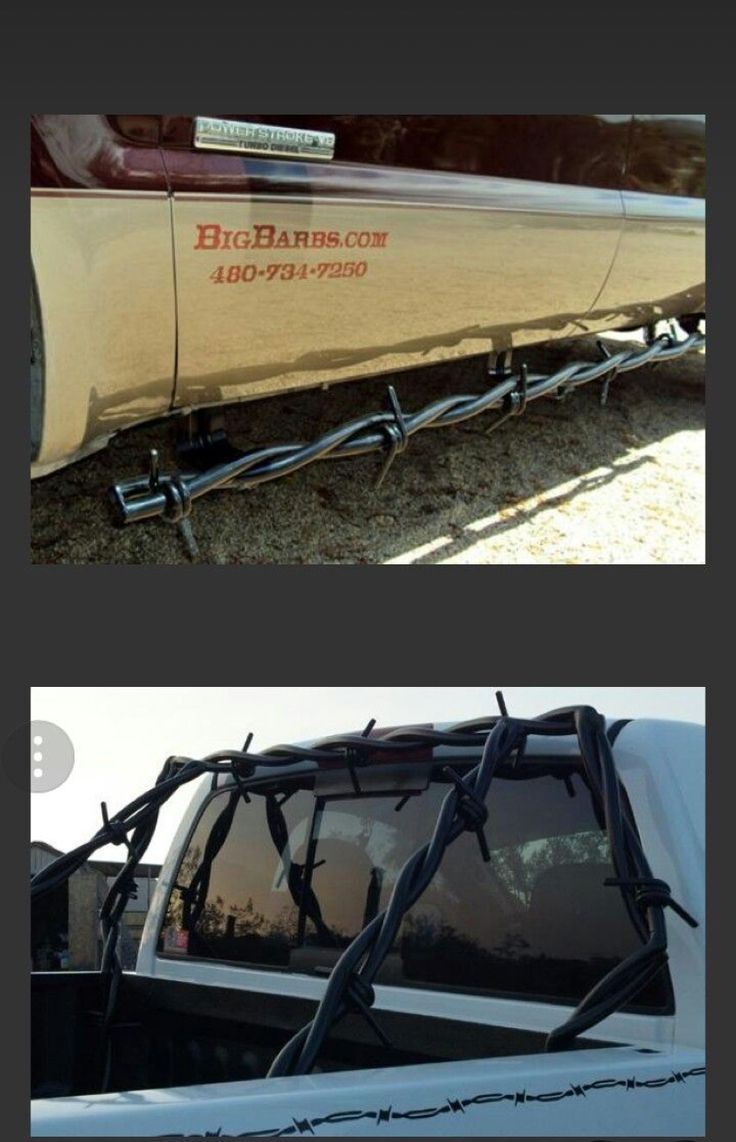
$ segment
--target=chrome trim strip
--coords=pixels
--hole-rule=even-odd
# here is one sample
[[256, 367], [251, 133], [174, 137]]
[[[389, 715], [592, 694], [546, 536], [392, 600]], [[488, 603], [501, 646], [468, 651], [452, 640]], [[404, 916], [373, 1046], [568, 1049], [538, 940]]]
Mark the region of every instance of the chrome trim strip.
[[623, 191], [624, 214], [627, 220], [643, 220], [657, 222], [705, 222], [705, 199], [663, 195], [639, 192]]
[[607, 199], [598, 200], [594, 209], [592, 202], [588, 208], [582, 203], [564, 205], [561, 196], [551, 194], [547, 203], [541, 195], [530, 196], [526, 202], [510, 193], [487, 195], [473, 200], [455, 201], [440, 198], [436, 200], [377, 198], [372, 197], [335, 195], [316, 190], [313, 195], [268, 193], [263, 192], [226, 194], [176, 191], [174, 196], [177, 201], [186, 202], [202, 201], [216, 203], [259, 202], [283, 205], [311, 205], [315, 203], [352, 207], [451, 210], [481, 211], [544, 215], [552, 214], [562, 216], [593, 218], [598, 217], [624, 220], [618, 191], [598, 192], [611, 196]]

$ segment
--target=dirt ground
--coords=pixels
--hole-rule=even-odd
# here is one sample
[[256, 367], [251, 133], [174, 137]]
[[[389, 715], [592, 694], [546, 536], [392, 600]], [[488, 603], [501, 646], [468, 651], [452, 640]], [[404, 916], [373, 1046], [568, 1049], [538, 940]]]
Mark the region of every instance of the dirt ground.
[[[606, 407], [600, 407], [600, 385], [588, 385], [562, 401], [542, 398], [493, 434], [485, 434], [492, 413], [454, 428], [418, 433], [395, 462], [380, 491], [373, 486], [383, 460], [377, 455], [346, 461], [320, 461], [286, 478], [244, 492], [218, 491], [195, 502], [190, 524], [199, 549], [198, 563], [456, 564], [696, 564], [705, 562], [705, 353], [698, 353], [624, 375], [613, 382]], [[172, 465], [172, 428], [160, 424], [120, 435], [106, 451], [32, 484], [32, 560], [36, 563], [190, 563], [192, 558], [177, 528], [158, 519], [118, 529], [113, 523], [106, 491], [113, 481], [145, 471], [150, 447], [160, 448], [163, 471]], [[484, 358], [254, 402], [227, 412], [232, 442], [242, 446], [311, 439], [347, 419], [385, 407], [386, 382], [394, 383], [403, 407], [412, 411], [443, 395], [482, 391], [487, 385]], [[568, 360], [598, 358], [593, 338], [564, 342], [524, 353], [533, 371], [552, 371]]]

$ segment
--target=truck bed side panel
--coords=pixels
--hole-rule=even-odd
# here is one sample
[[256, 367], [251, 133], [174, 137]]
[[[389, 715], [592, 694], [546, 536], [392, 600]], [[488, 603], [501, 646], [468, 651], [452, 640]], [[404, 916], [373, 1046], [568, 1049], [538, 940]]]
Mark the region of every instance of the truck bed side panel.
[[250, 1082], [41, 1101], [34, 1104], [31, 1134], [38, 1136], [151, 1136], [412, 1135], [522, 1135], [699, 1136], [704, 1132], [704, 1061], [702, 1052], [686, 1049], [660, 1053], [644, 1053], [624, 1047], [556, 1055], [528, 1056], [522, 1059], [480, 1060], [378, 1070], [292, 1077]]

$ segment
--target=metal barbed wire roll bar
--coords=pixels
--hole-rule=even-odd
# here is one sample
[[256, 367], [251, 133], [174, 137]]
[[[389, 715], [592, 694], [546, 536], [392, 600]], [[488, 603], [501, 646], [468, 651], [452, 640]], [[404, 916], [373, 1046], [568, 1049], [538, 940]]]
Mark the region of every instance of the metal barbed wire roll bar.
[[488, 815], [486, 799], [495, 772], [502, 761], [524, 751], [527, 735], [563, 732], [577, 735], [584, 777], [593, 798], [603, 815], [616, 880], [642, 945], [611, 969], [581, 1000], [570, 1017], [548, 1035], [544, 1049], [556, 1052], [571, 1046], [576, 1037], [624, 1005], [653, 979], [667, 962], [667, 935], [663, 913], [666, 906], [674, 907], [683, 920], [696, 928], [697, 922], [671, 899], [668, 885], [654, 879], [621, 790], [603, 717], [589, 706], [556, 710], [532, 721], [502, 715], [488, 735], [480, 762], [462, 778], [445, 766], [452, 785], [441, 806], [431, 840], [410, 856], [397, 876], [388, 905], [348, 945], [333, 968], [314, 1017], [284, 1045], [272, 1064], [267, 1077], [309, 1073], [332, 1026], [353, 1009], [365, 1014], [375, 1000], [373, 984], [379, 968], [393, 946], [405, 914], [420, 897], [437, 872], [446, 848], [466, 830], [477, 834], [482, 860], [492, 860], [482, 831]]
[[601, 359], [597, 362], [572, 362], [551, 375], [531, 373], [523, 363], [517, 374], [498, 373], [492, 386], [481, 394], [463, 394], [438, 399], [412, 414], [402, 410], [393, 386], [387, 386], [389, 410], [367, 414], [335, 427], [312, 442], [272, 445], [247, 451], [203, 471], [160, 472], [157, 452], [152, 452], [149, 472], [143, 476], [117, 482], [110, 492], [117, 522], [125, 524], [160, 516], [175, 524], [189, 516], [194, 500], [216, 489], [244, 490], [290, 474], [320, 459], [343, 459], [381, 451], [387, 456], [378, 480], [380, 485], [395, 457], [405, 450], [411, 437], [424, 429], [450, 427], [490, 411], [499, 413], [488, 429], [489, 433], [514, 416], [521, 415], [531, 401], [555, 393], [559, 396], [597, 380], [603, 382], [602, 403], [614, 377], [651, 363], [672, 360], [699, 349], [705, 344], [705, 335], [695, 331], [680, 342], [669, 332], [658, 336], [642, 349], [627, 349], [613, 355], [599, 340]]
[[[300, 761], [333, 762], [336, 756], [361, 758], [415, 751], [419, 747], [449, 746], [481, 748], [498, 719], [497, 715], [454, 724], [443, 730], [426, 727], [400, 727], [382, 732], [380, 737], [352, 734], [333, 735], [319, 740], [309, 747], [290, 744], [279, 744], [261, 751], [250, 750], [252, 735], [248, 736], [243, 749], [217, 751], [201, 759], [173, 756], [167, 759], [153, 787], [140, 795], [111, 817], [104, 805], [102, 826], [90, 840], [58, 858], [39, 871], [31, 880], [32, 899], [56, 888], [85, 863], [96, 850], [109, 844], [137, 845], [142, 856], [150, 838], [143, 834], [137, 839], [133, 830], [155, 821], [159, 809], [178, 788], [207, 773], [213, 774], [213, 781], [218, 781], [220, 775], [232, 775], [237, 783], [252, 777], [257, 768], [279, 772]], [[556, 732], [561, 735], [568, 733], [568, 729], [557, 727]], [[555, 726], [548, 726], [547, 733], [555, 732]]]
[[[268, 1076], [307, 1073], [315, 1064], [329, 1029], [350, 1010], [358, 1010], [384, 1039], [370, 1011], [375, 1001], [373, 982], [393, 943], [405, 915], [435, 876], [447, 847], [466, 830], [475, 833], [482, 861], [493, 860], [484, 831], [488, 814], [486, 800], [493, 776], [501, 765], [510, 762], [518, 770], [529, 736], [577, 736], [582, 777], [603, 817], [615, 876], [603, 883], [620, 891], [642, 945], [611, 969], [585, 996], [568, 1019], [548, 1035], [546, 1049], [552, 1051], [568, 1048], [576, 1037], [624, 1005], [654, 978], [667, 962], [667, 936], [663, 910], [669, 906], [691, 927], [698, 924], [671, 896], [667, 883], [653, 877], [620, 784], [604, 718], [589, 706], [555, 710], [533, 720], [510, 717], [499, 692], [501, 716], [460, 723], [445, 729], [403, 727], [371, 737], [372, 721], [362, 733], [325, 738], [308, 747], [278, 745], [260, 753], [250, 751], [251, 734], [241, 750], [216, 752], [201, 760], [179, 757], [168, 758], [154, 786], [110, 819], [103, 803], [103, 825], [91, 840], [53, 862], [32, 878], [32, 898], [52, 890], [76, 871], [97, 848], [109, 843], [126, 845], [129, 857], [102, 905], [101, 922], [105, 940], [103, 967], [108, 979], [103, 1025], [105, 1036], [103, 1090], [108, 1088], [111, 1069], [111, 1030], [122, 969], [116, 952], [120, 919], [135, 886], [134, 872], [152, 837], [161, 805], [182, 785], [204, 774], [232, 774], [235, 789], [248, 801], [248, 790], [257, 788], [256, 769], [280, 771], [300, 761], [333, 761], [340, 755], [360, 796], [358, 774], [371, 755], [380, 760], [424, 746], [474, 746], [482, 749], [481, 761], [462, 775], [445, 764], [441, 770], [450, 786], [437, 816], [431, 839], [406, 861], [395, 882], [387, 907], [373, 918], [346, 947], [332, 971], [314, 1018], [290, 1039], [275, 1057]], [[289, 776], [305, 776], [302, 769]], [[432, 755], [427, 763], [439, 765]]]

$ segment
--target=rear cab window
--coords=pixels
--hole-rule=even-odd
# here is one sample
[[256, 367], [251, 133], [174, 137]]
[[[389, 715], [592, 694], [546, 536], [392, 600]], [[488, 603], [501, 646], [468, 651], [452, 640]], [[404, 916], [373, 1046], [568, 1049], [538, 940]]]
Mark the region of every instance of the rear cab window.
[[[394, 945], [378, 973], [376, 983], [575, 1005], [599, 980], [641, 944], [618, 890], [603, 884], [614, 875], [607, 837], [581, 773], [568, 763], [562, 766], [535, 759], [516, 773], [509, 769], [494, 778], [487, 800], [489, 815], [485, 830], [492, 860], [483, 862], [475, 835], [466, 832], [450, 845], [431, 884], [405, 916]], [[249, 792], [249, 803], [231, 785], [209, 797], [193, 829], [172, 889], [158, 943], [159, 956], [215, 961], [327, 977], [343, 949], [386, 904], [405, 860], [430, 839], [449, 782], [435, 771], [423, 790], [384, 789], [359, 796], [333, 791], [318, 779], [315, 789], [280, 787]], [[673, 1009], [672, 989], [666, 967], [626, 1009], [649, 1014], [670, 1014]]]

